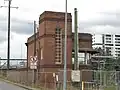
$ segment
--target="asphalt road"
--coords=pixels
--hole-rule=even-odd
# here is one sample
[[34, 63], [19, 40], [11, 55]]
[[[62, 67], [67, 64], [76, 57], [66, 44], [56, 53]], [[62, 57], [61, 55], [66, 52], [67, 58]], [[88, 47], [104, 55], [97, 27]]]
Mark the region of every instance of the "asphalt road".
[[14, 85], [1, 81], [0, 82], [0, 90], [27, 90]]

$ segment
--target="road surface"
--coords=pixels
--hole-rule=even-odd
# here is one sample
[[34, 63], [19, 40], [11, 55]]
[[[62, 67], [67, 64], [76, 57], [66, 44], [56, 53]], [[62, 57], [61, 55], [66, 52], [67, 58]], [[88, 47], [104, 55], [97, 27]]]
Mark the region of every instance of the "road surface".
[[12, 84], [1, 81], [0, 82], [0, 90], [25, 90], [27, 89], [21, 88]]

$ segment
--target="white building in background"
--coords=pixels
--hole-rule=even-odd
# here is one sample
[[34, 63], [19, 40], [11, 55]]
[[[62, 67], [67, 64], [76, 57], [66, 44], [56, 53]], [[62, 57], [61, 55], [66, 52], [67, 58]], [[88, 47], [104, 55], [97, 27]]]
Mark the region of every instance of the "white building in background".
[[92, 46], [93, 48], [102, 47], [100, 48], [107, 50], [105, 49], [109, 49], [109, 53], [113, 56], [115, 57], [120, 56], [120, 33], [119, 35], [117, 34], [118, 35], [107, 34], [103, 34], [99, 35], [101, 34], [97, 35], [99, 34], [94, 34], [92, 37]]

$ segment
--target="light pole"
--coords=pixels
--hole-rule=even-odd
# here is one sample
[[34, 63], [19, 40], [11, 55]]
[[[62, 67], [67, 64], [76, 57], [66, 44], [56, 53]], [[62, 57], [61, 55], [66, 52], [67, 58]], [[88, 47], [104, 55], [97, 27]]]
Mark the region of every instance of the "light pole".
[[66, 90], [67, 86], [66, 88], [67, 84], [66, 86], [67, 81], [66, 83], [67, 79], [67, 74], [66, 70], [67, 66], [67, 0], [65, 0], [65, 34], [64, 47], [64, 72], [63, 76], [64, 74], [63, 79], [63, 90]]
[[10, 60], [9, 62], [10, 58], [10, 12], [11, 0], [9, 0], [8, 9], [8, 46], [7, 59], [8, 59], [7, 62], [7, 67], [9, 70], [9, 66]]
[[10, 65], [9, 66], [10, 62], [10, 12], [11, 8], [15, 8], [18, 9], [18, 7], [11, 7], [11, 1], [13, 0], [5, 0], [3, 1], [8, 1], [8, 6], [0, 6], [1, 8], [4, 7], [8, 7], [8, 42], [7, 55], [7, 68], [9, 71], [9, 67]]
[[74, 24], [75, 28], [74, 26], [75, 31], [74, 36], [74, 70], [78, 70], [79, 68], [78, 64], [79, 66], [78, 61], [78, 49], [79, 45], [78, 40], [79, 42], [78, 37], [78, 32], [77, 27], [78, 29], [77, 24], [77, 8], [75, 8], [74, 11], [74, 17], [75, 21], [74, 19], [75, 24], [74, 22], [75, 26]]

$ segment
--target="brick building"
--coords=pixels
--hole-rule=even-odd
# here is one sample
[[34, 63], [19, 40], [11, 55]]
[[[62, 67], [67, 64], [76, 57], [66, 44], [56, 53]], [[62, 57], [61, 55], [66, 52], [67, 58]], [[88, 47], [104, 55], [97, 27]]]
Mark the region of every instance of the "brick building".
[[[30, 67], [30, 56], [34, 56], [34, 41], [36, 41], [36, 54], [38, 57], [38, 67], [39, 71], [46, 72], [56, 72], [60, 69], [63, 69], [64, 62], [63, 61], [64, 51], [63, 53], [64, 47], [64, 33], [65, 17], [65, 13], [61, 12], [58, 12], [46, 11], [42, 13], [39, 18], [39, 26], [38, 30], [36, 34], [36, 40], [34, 40], [34, 35], [28, 38], [26, 45], [27, 45], [27, 51], [28, 67]], [[74, 33], [72, 33], [72, 17], [71, 13], [68, 13], [67, 34], [67, 69], [72, 69], [72, 51], [74, 52]], [[92, 49], [92, 35], [90, 34], [83, 33], [79, 33], [79, 44], [80, 52], [89, 53], [94, 53], [94, 51]], [[83, 64], [81, 64], [80, 68], [89, 68], [87, 63]], [[69, 76], [68, 78], [70, 78]]]

